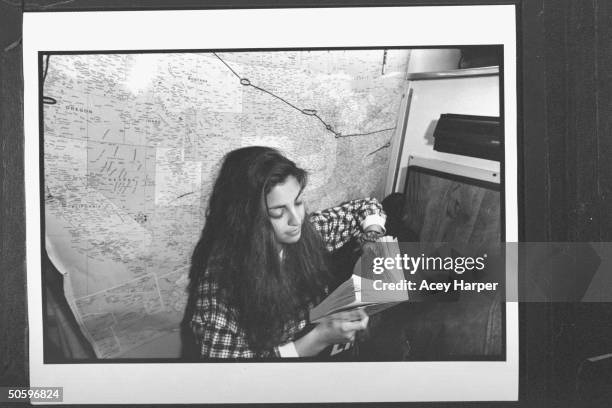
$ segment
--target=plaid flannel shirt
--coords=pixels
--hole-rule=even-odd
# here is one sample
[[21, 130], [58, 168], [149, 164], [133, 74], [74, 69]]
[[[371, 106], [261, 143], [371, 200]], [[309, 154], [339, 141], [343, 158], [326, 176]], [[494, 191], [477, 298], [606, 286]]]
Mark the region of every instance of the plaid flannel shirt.
[[[200, 349], [201, 358], [271, 358], [280, 357], [278, 346], [270, 349], [256, 352], [249, 346], [244, 329], [238, 324], [237, 311], [231, 305], [224, 303], [219, 295], [219, 289], [218, 284], [212, 280], [211, 275], [207, 269], [200, 282], [199, 295], [191, 325]], [[328, 250], [333, 251], [340, 248], [351, 239], [362, 233], [362, 224], [368, 215], [378, 215], [384, 218], [382, 207], [376, 199], [367, 198], [347, 202], [339, 206], [324, 210], [311, 213], [309, 219], [316, 229], [322, 236]], [[298, 334], [307, 324], [309, 309], [303, 311], [301, 320], [288, 323], [284, 330], [285, 336], [280, 345], [294, 340], [294, 336]]]

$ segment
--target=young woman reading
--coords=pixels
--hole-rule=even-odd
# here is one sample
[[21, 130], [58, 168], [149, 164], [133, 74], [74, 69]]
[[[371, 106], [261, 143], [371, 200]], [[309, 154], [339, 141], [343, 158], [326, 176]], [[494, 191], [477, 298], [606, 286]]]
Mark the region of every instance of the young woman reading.
[[188, 319], [197, 344], [198, 353], [201, 358], [264, 358], [316, 356], [331, 345], [352, 342], [357, 332], [366, 328], [369, 319], [361, 309], [337, 313], [314, 325], [308, 324], [308, 311], [327, 295], [332, 276], [328, 253], [337, 250], [353, 238], [371, 241], [384, 234], [385, 216], [379, 203], [374, 199], [354, 200], [333, 208], [308, 214], [302, 196], [307, 180], [307, 173], [274, 149], [256, 146], [234, 150], [226, 155], [210, 197], [205, 226], [192, 258]]

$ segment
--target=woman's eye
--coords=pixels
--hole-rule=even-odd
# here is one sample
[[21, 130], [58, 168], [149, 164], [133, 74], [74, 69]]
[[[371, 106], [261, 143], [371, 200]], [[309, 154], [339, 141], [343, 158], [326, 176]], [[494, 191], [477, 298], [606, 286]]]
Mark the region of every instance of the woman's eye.
[[296, 206], [301, 206], [303, 205], [303, 201], [298, 201], [296, 202], [295, 203]]
[[283, 211], [284, 210], [280, 209], [269, 210], [269, 216], [272, 218], [281, 218], [283, 215]]

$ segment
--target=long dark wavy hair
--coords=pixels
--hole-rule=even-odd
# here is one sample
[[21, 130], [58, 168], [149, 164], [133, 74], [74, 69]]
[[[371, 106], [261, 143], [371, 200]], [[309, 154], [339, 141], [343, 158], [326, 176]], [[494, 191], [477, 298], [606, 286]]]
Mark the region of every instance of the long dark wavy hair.
[[[285, 327], [289, 321], [302, 319], [305, 306], [320, 301], [325, 287], [330, 282], [329, 259], [321, 238], [308, 221], [304, 219], [300, 240], [293, 244], [281, 244], [276, 241], [273, 228], [267, 213], [266, 197], [273, 187], [284, 182], [289, 177], [293, 175], [303, 189], [307, 182], [307, 173], [275, 149], [257, 146], [234, 150], [226, 155], [213, 188], [206, 214], [206, 222], [193, 254], [190, 275], [190, 298], [185, 318], [190, 319], [197, 298], [201, 276], [207, 269], [220, 288], [219, 293], [223, 301], [235, 307], [239, 324], [245, 329], [250, 346], [256, 350], [272, 347], [282, 341]], [[282, 261], [279, 251], [282, 247]]]

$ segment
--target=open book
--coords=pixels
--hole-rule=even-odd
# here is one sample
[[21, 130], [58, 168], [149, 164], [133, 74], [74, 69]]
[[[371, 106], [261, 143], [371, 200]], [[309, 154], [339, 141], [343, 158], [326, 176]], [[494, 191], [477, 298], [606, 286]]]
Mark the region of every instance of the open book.
[[324, 317], [337, 312], [359, 308], [363, 308], [368, 315], [372, 315], [397, 304], [408, 300], [408, 289], [395, 289], [401, 287], [405, 278], [403, 269], [396, 266], [394, 261], [392, 267], [384, 268], [384, 260], [390, 258], [394, 260], [400, 253], [398, 241], [390, 236], [380, 238], [377, 242], [364, 244], [363, 253], [354, 266], [352, 276], [335, 289], [328, 297], [310, 311], [310, 321], [314, 324]]

